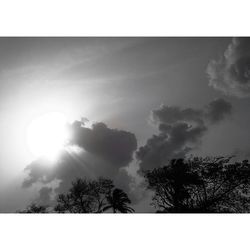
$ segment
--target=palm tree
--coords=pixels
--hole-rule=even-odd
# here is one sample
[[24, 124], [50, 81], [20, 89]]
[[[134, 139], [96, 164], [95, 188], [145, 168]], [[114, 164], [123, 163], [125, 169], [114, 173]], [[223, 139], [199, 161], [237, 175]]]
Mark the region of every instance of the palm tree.
[[134, 212], [134, 209], [128, 206], [127, 204], [130, 204], [131, 202], [127, 195], [123, 190], [115, 188], [113, 191], [108, 194], [106, 198], [108, 205], [107, 205], [103, 208], [103, 212], [109, 209], [112, 209], [114, 213], [118, 212], [125, 213], [130, 213]]

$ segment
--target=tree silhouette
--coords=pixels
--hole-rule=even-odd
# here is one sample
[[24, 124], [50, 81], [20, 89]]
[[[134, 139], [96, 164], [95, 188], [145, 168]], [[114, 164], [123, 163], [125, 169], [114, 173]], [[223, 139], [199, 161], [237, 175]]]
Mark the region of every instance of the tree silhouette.
[[108, 205], [103, 208], [103, 211], [105, 211], [109, 209], [112, 209], [114, 213], [118, 212], [125, 213], [130, 213], [134, 212], [134, 209], [128, 206], [127, 204], [130, 204], [131, 202], [127, 195], [123, 190], [115, 188], [117, 189], [115, 189], [106, 196]]
[[162, 212], [240, 212], [248, 212], [250, 211], [248, 194], [250, 186], [250, 166], [248, 161], [229, 163], [232, 157], [219, 157], [215, 158], [195, 158], [185, 161], [183, 159], [173, 160], [166, 166], [149, 171], [144, 174], [148, 183], [148, 188], [155, 192], [153, 199], [153, 205], [158, 208]]
[[229, 163], [232, 157], [219, 157], [215, 158], [206, 158], [204, 159], [200, 158], [196, 158], [188, 163], [199, 173], [202, 185], [197, 186], [197, 191], [200, 195], [194, 196], [194, 202], [193, 207], [197, 207], [198, 211], [203, 212], [250, 212], [250, 200], [249, 196], [250, 186], [250, 165], [247, 160], [241, 162]]
[[115, 189], [112, 181], [108, 179], [101, 178], [97, 180], [88, 180], [78, 179], [72, 182], [72, 186], [67, 194], [60, 194], [57, 199], [57, 204], [55, 208], [55, 212], [64, 213], [66, 212], [71, 213], [101, 213], [109, 209], [109, 207], [112, 203], [112, 207], [114, 212], [118, 211], [123, 212], [129, 211], [133, 211], [133, 209], [126, 206], [127, 203], [131, 203], [126, 193], [119, 189]]
[[57, 199], [57, 204], [54, 211], [58, 212], [81, 213], [101, 212], [104, 200], [107, 193], [113, 188], [113, 184], [111, 180], [103, 179], [102, 178], [97, 181], [88, 180], [84, 180], [80, 178], [72, 182], [72, 186], [67, 194], [60, 194]]
[[47, 208], [46, 206], [38, 205], [34, 203], [30, 204], [25, 210], [17, 211], [20, 213], [47, 213]]

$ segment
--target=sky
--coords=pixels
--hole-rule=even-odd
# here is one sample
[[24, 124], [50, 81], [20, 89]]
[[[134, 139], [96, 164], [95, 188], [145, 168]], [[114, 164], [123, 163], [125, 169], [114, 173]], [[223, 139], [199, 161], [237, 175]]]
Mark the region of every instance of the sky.
[[[165, 165], [172, 158], [191, 155], [202, 156], [235, 155], [240, 158], [248, 158], [250, 154], [249, 140], [250, 136], [248, 129], [250, 125], [249, 109], [250, 101], [250, 38], [212, 37], [197, 38], [193, 37], [118, 37], [95, 37], [33, 38], [1, 37], [0, 43], [0, 212], [13, 212], [26, 206], [31, 202], [52, 203], [56, 195], [67, 190], [72, 180], [77, 177], [96, 178], [102, 176], [113, 179], [116, 185], [122, 188], [128, 193], [136, 212], [149, 212], [154, 211], [150, 205], [151, 193], [145, 189], [142, 172]], [[27, 145], [26, 130], [36, 118], [51, 112], [58, 112], [64, 114], [70, 125], [73, 135], [70, 152], [62, 152], [56, 164], [49, 164], [34, 156]]]

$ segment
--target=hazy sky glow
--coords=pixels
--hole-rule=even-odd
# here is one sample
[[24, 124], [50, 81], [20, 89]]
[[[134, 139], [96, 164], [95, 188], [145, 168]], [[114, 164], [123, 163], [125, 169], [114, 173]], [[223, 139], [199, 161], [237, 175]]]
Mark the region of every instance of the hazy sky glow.
[[[169, 158], [191, 154], [199, 155], [230, 154], [237, 153], [239, 157], [250, 157], [249, 111], [250, 99], [250, 39], [214, 38], [0, 38], [0, 174], [0, 212], [11, 212], [24, 207], [32, 200], [43, 199], [48, 202], [57, 192], [66, 190], [71, 180], [77, 176], [95, 177], [106, 175], [114, 180], [131, 195], [136, 211], [151, 211], [148, 202], [150, 195], [144, 191], [140, 184], [142, 176], [136, 171], [148, 169], [164, 164]], [[51, 112], [63, 113], [70, 124], [85, 117], [89, 120], [81, 131], [73, 130], [79, 137], [73, 137], [68, 153], [63, 152], [58, 164], [52, 170], [45, 167], [46, 163], [41, 162], [32, 155], [27, 145], [26, 130], [36, 118]], [[74, 175], [69, 167], [74, 167], [76, 171]], [[111, 155], [110, 151], [115, 152], [115, 156]]]

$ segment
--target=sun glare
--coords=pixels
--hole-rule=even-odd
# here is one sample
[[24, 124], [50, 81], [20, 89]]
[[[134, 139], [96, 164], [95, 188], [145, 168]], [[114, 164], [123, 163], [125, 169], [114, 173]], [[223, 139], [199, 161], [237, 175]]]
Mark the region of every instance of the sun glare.
[[40, 116], [33, 120], [28, 126], [26, 135], [28, 148], [31, 153], [34, 157], [44, 157], [48, 160], [55, 161], [60, 151], [64, 146], [67, 140], [68, 136], [66, 125], [67, 119], [66, 121], [66, 117], [63, 113], [53, 112], [52, 113], [48, 113]]

